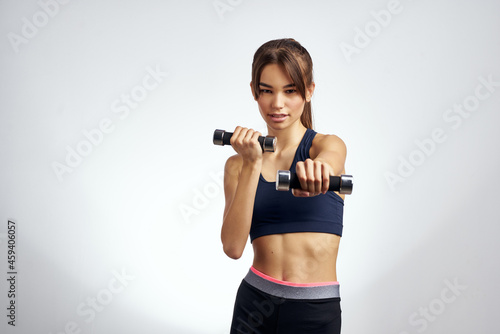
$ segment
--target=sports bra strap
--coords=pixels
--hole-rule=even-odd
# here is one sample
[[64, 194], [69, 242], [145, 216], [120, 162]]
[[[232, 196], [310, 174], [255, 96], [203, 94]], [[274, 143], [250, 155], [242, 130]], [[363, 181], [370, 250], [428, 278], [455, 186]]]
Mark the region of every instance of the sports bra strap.
[[296, 163], [299, 161], [304, 161], [310, 157], [309, 151], [311, 146], [312, 146], [312, 142], [316, 135], [316, 132], [313, 130], [308, 128], [305, 133], [302, 139], [297, 148], [290, 170], [291, 172], [295, 172], [296, 170]]

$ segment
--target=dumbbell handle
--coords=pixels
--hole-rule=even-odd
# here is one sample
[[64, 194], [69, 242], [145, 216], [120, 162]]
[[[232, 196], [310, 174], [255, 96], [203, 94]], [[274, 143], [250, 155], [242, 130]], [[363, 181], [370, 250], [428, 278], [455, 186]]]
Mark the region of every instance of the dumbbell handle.
[[[217, 129], [214, 133], [213, 140], [214, 145], [219, 145], [223, 146], [226, 145], [230, 145], [230, 140], [233, 134], [232, 132], [227, 132], [224, 130]], [[276, 145], [276, 138], [272, 136], [259, 136], [258, 140], [264, 152], [274, 152]]]
[[[288, 170], [278, 170], [276, 178], [276, 190], [287, 191], [292, 188], [295, 189], [301, 189], [301, 186], [296, 174], [291, 172]], [[351, 194], [353, 187], [353, 179], [352, 175], [343, 175], [339, 176], [330, 176], [330, 180], [329, 191], [337, 191], [342, 194]]]

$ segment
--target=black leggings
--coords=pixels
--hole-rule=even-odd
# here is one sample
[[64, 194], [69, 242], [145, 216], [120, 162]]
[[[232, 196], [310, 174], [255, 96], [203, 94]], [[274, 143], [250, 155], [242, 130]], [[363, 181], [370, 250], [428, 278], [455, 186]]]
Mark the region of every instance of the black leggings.
[[[341, 318], [340, 297], [305, 299], [295, 299], [280, 297], [265, 292], [251, 284], [246, 280], [248, 276], [242, 282], [237, 293], [230, 333], [235, 334], [314, 334], [339, 334], [341, 329]], [[274, 289], [267, 291], [280, 295], [278, 286], [278, 290]]]

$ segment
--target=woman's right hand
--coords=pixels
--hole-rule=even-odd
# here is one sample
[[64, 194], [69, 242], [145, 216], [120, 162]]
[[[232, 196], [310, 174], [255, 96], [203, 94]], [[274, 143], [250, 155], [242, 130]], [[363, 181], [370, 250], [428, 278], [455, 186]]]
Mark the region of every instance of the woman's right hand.
[[253, 130], [254, 129], [248, 129], [243, 127], [237, 126], [230, 140], [231, 145], [236, 152], [241, 156], [244, 162], [248, 162], [253, 163], [262, 161], [262, 148], [258, 140], [259, 136], [261, 136], [261, 133]]

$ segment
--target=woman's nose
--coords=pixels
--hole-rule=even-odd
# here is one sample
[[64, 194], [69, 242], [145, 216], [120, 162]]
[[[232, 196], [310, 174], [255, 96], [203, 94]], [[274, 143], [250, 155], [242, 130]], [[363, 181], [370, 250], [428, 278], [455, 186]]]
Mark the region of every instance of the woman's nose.
[[273, 98], [272, 105], [273, 109], [274, 108], [280, 109], [284, 107], [284, 98], [282, 94], [278, 93], [276, 93]]

